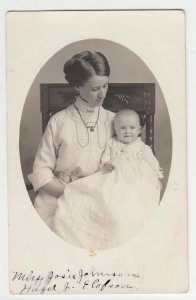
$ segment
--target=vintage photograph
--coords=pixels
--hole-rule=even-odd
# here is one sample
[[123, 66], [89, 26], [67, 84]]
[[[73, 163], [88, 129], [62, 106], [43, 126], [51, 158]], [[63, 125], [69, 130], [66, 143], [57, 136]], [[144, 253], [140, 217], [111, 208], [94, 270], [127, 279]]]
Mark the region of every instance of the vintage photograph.
[[[31, 87], [26, 100], [21, 120], [20, 135], [20, 154], [24, 180], [34, 207], [41, 218], [49, 227], [62, 238], [73, 245], [96, 251], [114, 247], [128, 241], [140, 231], [158, 208], [165, 189], [169, 174], [172, 148], [172, 139], [169, 115], [163, 94], [155, 77], [142, 60], [130, 50], [112, 41], [97, 39], [90, 39], [82, 41], [78, 41], [63, 48], [50, 59], [41, 69]], [[164, 138], [160, 133], [164, 127]]]
[[[182, 12], [172, 11], [76, 12], [10, 12], [7, 17], [8, 31], [8, 85], [9, 149], [17, 149], [17, 158], [10, 152], [10, 172], [17, 181], [9, 181], [10, 263], [10, 290], [14, 294], [117, 293], [179, 292], [187, 290], [187, 259], [186, 160], [185, 144], [179, 137], [179, 120], [185, 130], [185, 82], [183, 78], [184, 70], [184, 16]], [[86, 21], [77, 32], [74, 28], [66, 29], [71, 19], [77, 20], [77, 28], [84, 17]], [[101, 16], [103, 21], [102, 25], [94, 30], [89, 25]], [[22, 257], [14, 247], [23, 236], [29, 237], [20, 244]], [[12, 93], [19, 99], [17, 111], [13, 109]], [[138, 23], [142, 28], [137, 34], [133, 29]], [[175, 19], [175, 25], [172, 32], [167, 31]], [[120, 26], [114, 25], [118, 19], [123, 20]], [[171, 277], [164, 277], [172, 267]], [[17, 37], [20, 42], [13, 48], [14, 42]], [[28, 27], [21, 31], [23, 21]], [[31, 39], [27, 33], [31, 28], [32, 34]], [[174, 284], [169, 284], [174, 275]], [[185, 136], [186, 132], [181, 130], [181, 135]], [[32, 47], [36, 42], [38, 49]], [[167, 24], [163, 27], [167, 15]], [[131, 25], [132, 34], [128, 33]], [[27, 255], [26, 248], [31, 249]], [[175, 233], [181, 231], [181, 236]]]

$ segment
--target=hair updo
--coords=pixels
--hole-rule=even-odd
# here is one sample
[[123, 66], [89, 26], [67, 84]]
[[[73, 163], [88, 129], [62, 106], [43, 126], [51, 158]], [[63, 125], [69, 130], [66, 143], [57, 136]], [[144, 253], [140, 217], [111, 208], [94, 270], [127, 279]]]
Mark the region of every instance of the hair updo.
[[89, 78], [96, 75], [101, 76], [109, 76], [110, 74], [110, 67], [108, 62], [106, 58], [102, 53], [98, 52], [97, 52], [84, 51], [80, 53], [75, 55], [69, 60], [65, 63], [64, 68], [63, 70], [65, 74], [65, 78], [72, 86], [77, 87], [81, 86], [86, 82], [87, 82]]

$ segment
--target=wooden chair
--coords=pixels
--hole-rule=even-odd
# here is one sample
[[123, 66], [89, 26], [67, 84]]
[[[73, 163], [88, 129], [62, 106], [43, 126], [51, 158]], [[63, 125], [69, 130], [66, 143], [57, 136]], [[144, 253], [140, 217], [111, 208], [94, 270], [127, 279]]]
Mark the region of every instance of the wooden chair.
[[[155, 83], [109, 83], [109, 85], [106, 97], [104, 101], [103, 107], [108, 110], [115, 112], [117, 112], [122, 109], [133, 109], [139, 114], [142, 126], [145, 127], [145, 140], [146, 144], [150, 146], [154, 153], [154, 125], [155, 103]], [[64, 109], [74, 102], [77, 95], [77, 91], [72, 87], [68, 84], [41, 84], [40, 87], [40, 101], [42, 117], [42, 132], [44, 132], [48, 122], [51, 116], [59, 111]], [[26, 186], [28, 190], [32, 188], [31, 184]]]

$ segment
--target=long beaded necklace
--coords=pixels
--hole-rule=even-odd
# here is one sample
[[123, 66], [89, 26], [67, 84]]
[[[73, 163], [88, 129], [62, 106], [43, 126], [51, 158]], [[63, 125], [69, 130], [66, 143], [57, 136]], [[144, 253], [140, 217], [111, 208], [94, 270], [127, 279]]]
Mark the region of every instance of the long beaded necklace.
[[99, 108], [97, 118], [94, 125], [93, 126], [91, 125], [87, 125], [84, 120], [79, 110], [74, 103], [74, 106], [82, 121], [84, 125], [87, 130], [90, 128], [90, 131], [93, 132], [94, 132], [96, 126], [99, 119], [100, 111], [100, 106]]

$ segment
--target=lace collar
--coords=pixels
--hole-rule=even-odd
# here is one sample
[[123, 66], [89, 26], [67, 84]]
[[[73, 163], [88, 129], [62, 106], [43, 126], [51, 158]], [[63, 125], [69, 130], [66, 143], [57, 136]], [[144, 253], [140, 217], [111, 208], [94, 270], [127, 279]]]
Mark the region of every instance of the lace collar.
[[76, 99], [75, 103], [74, 104], [78, 109], [78, 110], [84, 114], [87, 113], [85, 114], [90, 114], [98, 112], [98, 107], [91, 107], [87, 104], [89, 103], [87, 103], [78, 96]]
[[141, 138], [142, 137], [137, 137], [137, 139], [135, 141], [128, 144], [126, 144], [118, 140], [116, 136], [115, 135], [114, 139], [117, 144], [119, 147], [119, 148], [123, 148], [125, 151], [125, 149], [129, 150], [129, 149], [138, 147], [138, 146], [140, 147], [142, 143]]

